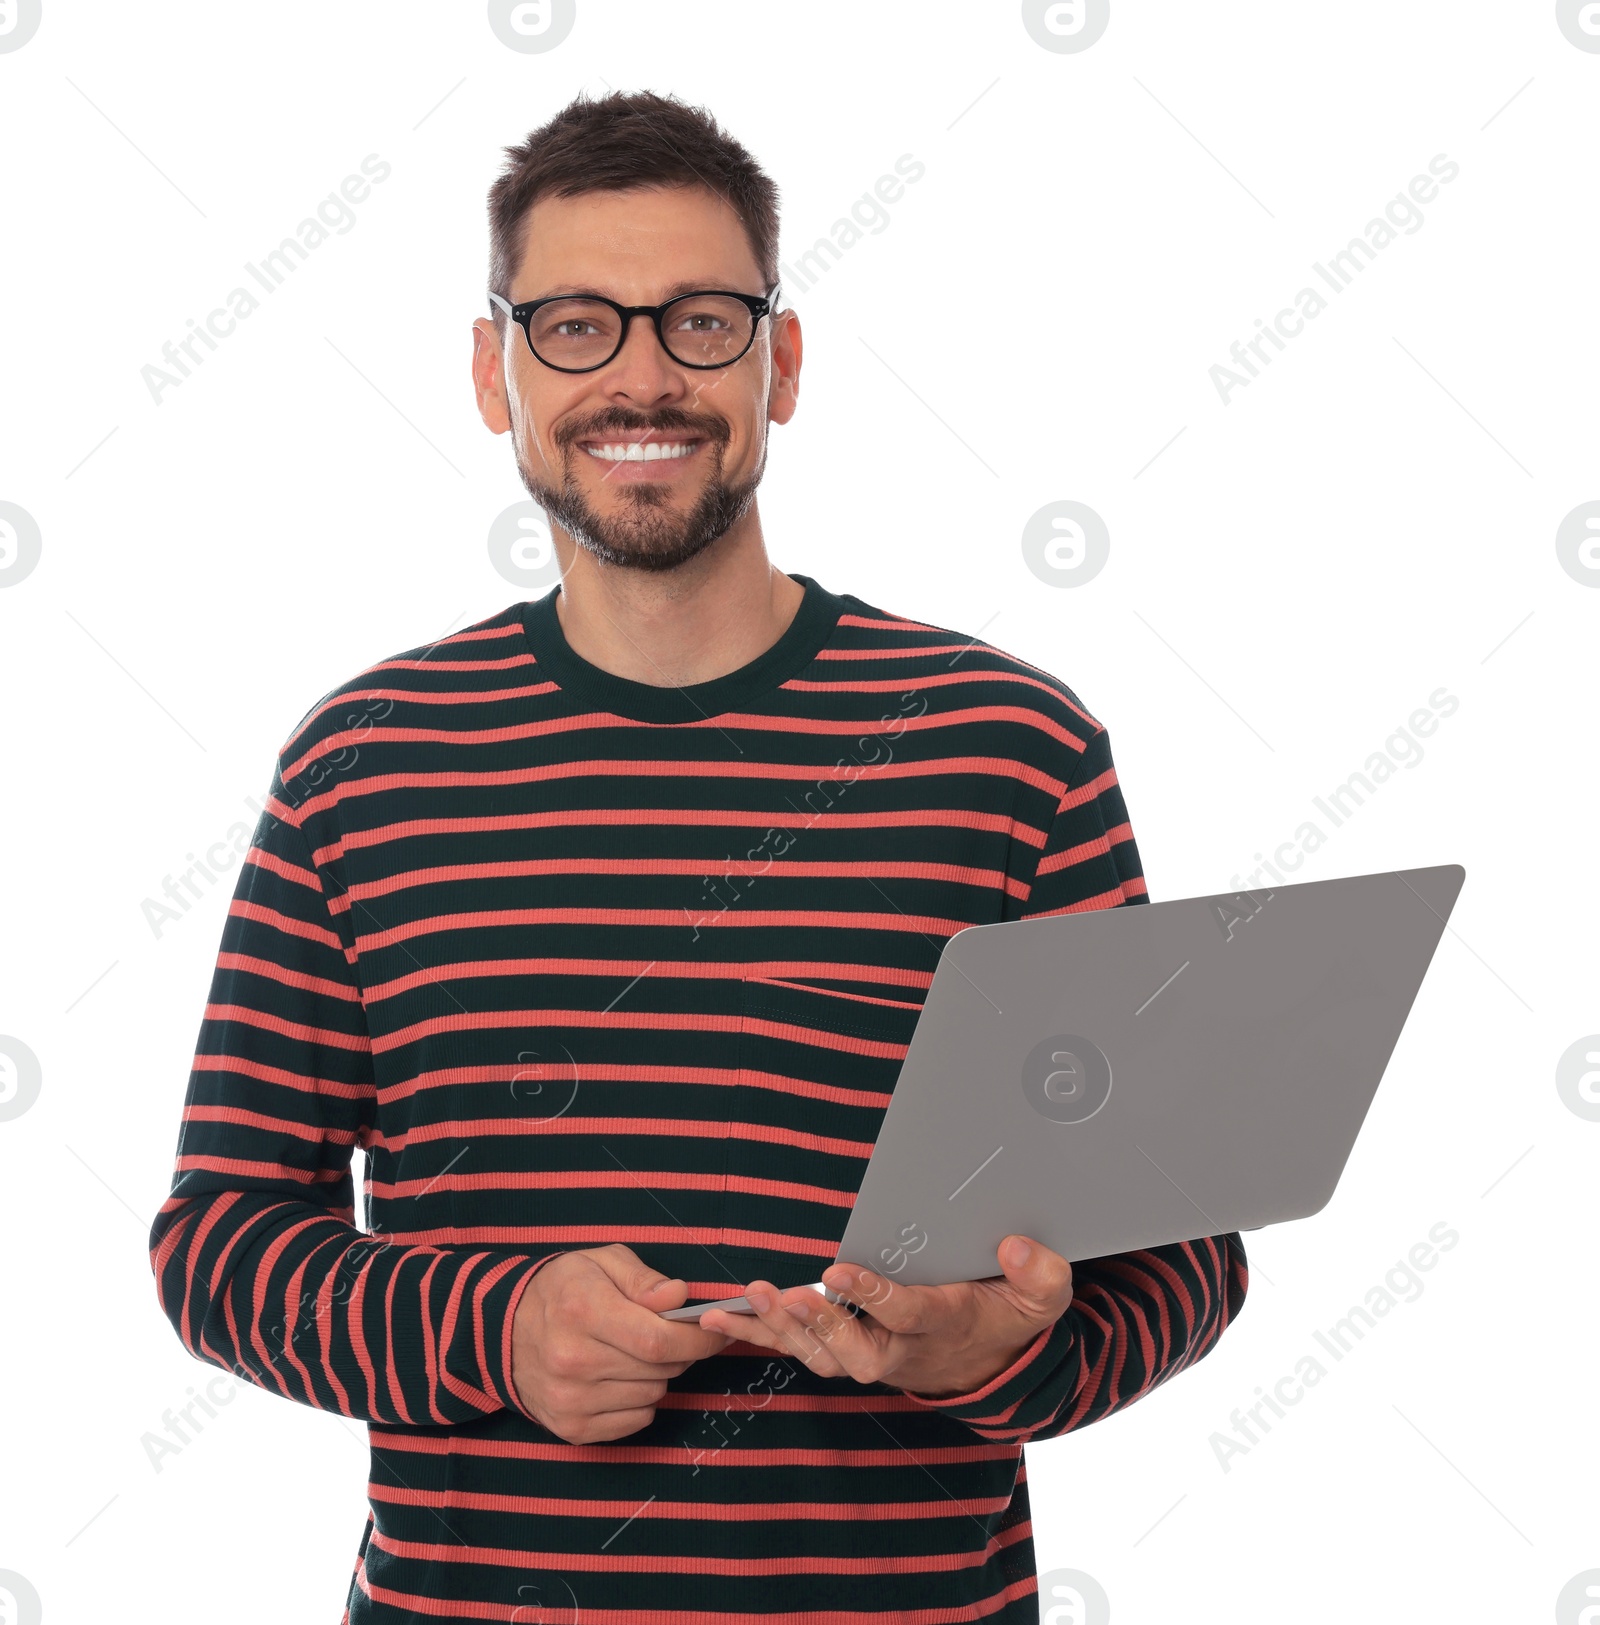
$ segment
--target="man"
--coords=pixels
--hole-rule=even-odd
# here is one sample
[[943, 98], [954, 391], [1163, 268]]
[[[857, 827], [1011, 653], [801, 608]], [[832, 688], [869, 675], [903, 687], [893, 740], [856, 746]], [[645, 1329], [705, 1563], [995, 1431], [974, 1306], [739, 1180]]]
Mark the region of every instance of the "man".
[[[755, 501], [771, 424], [794, 415], [803, 347], [796, 313], [776, 309], [777, 193], [747, 152], [698, 110], [648, 94], [575, 102], [516, 148], [492, 191], [491, 315], [475, 323], [474, 386], [484, 423], [510, 439], [525, 486], [549, 514], [563, 577], [558, 589], [371, 667], [312, 707], [284, 746], [228, 919], [190, 1083], [174, 1189], [153, 1230], [153, 1261], [163, 1305], [190, 1351], [276, 1393], [371, 1423], [370, 1510], [346, 1619], [1033, 1621], [1037, 1588], [1022, 1447], [1108, 1416], [1204, 1355], [1241, 1307], [1248, 1275], [1237, 1233], [1070, 1265], [1031, 1238], [1006, 1238], [989, 1280], [917, 1289], [832, 1260], [943, 942], [967, 924], [1148, 902], [1105, 730], [1060, 680], [964, 635], [896, 615], [769, 564]], [[666, 1323], [660, 1310], [749, 1292], [755, 1311]], [[366, 1153], [365, 1228], [355, 1228], [351, 1154]], [[847, 1301], [834, 1309], [809, 1287], [819, 1272]]]

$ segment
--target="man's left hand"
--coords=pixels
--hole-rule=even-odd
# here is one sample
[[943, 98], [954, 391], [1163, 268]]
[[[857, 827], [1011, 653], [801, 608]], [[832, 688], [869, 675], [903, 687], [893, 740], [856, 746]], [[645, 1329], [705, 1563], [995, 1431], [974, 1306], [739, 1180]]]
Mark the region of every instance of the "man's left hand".
[[798, 1357], [816, 1376], [847, 1376], [864, 1383], [887, 1383], [934, 1399], [972, 1392], [1005, 1371], [1038, 1336], [1065, 1313], [1072, 1300], [1073, 1276], [1070, 1262], [1031, 1238], [1011, 1235], [996, 1250], [1001, 1276], [941, 1286], [903, 1286], [858, 1265], [839, 1262], [823, 1273], [822, 1282], [848, 1302], [833, 1305], [809, 1286], [780, 1290], [758, 1279], [746, 1289], [755, 1315], [709, 1309], [700, 1318], [701, 1327]]

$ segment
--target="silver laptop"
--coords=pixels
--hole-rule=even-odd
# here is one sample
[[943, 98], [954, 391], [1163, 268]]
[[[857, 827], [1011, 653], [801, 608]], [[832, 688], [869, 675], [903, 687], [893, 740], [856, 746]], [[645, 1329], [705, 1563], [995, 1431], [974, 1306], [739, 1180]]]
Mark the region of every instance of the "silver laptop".
[[[946, 942], [837, 1255], [904, 1284], [937, 1284], [998, 1275], [997, 1247], [1008, 1233], [1029, 1234], [1074, 1261], [1303, 1218], [1321, 1210], [1332, 1196], [1465, 878], [1461, 865], [1445, 865], [966, 928]], [[710, 1303], [668, 1312], [668, 1318], [695, 1319]], [[748, 1310], [743, 1298], [717, 1306]]]

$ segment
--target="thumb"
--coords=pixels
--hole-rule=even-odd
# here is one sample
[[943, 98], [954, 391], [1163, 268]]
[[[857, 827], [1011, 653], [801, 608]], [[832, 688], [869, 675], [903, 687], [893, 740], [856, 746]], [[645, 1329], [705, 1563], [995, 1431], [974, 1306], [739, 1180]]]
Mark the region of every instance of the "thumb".
[[682, 1307], [688, 1298], [687, 1283], [681, 1278], [667, 1278], [658, 1274], [652, 1282], [641, 1289], [631, 1291], [627, 1294], [635, 1301], [657, 1311]]
[[629, 1248], [620, 1244], [598, 1249], [591, 1255], [625, 1297], [655, 1309], [680, 1307], [687, 1297], [686, 1283], [680, 1278], [669, 1278], [649, 1266]]
[[1042, 1320], [1055, 1320], [1071, 1303], [1073, 1274], [1071, 1264], [1062, 1256], [1029, 1237], [1014, 1235], [1006, 1237], [998, 1250], [998, 1260], [1020, 1308]]

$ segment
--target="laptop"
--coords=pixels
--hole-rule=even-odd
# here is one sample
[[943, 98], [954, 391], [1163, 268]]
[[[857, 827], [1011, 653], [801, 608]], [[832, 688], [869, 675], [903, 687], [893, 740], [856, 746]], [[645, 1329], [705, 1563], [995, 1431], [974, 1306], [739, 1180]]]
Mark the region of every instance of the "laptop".
[[[1073, 1262], [1308, 1217], [1330, 1202], [1464, 881], [1462, 865], [1440, 865], [964, 928], [946, 941], [837, 1254], [908, 1286], [996, 1276], [998, 1244], [1010, 1233], [1029, 1234]], [[709, 1302], [666, 1312], [666, 1319], [697, 1319]], [[749, 1312], [744, 1298], [715, 1306]]]

